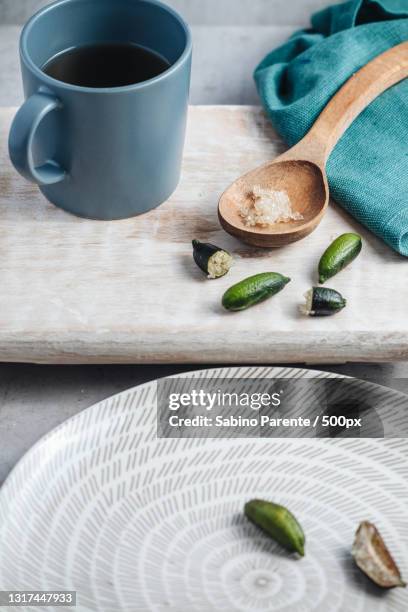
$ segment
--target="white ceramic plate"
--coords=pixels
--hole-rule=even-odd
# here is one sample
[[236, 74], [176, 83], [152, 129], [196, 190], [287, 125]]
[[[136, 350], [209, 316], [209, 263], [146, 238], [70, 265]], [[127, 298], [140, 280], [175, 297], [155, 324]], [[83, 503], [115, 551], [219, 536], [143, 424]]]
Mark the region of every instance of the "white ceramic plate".
[[[368, 519], [377, 524], [406, 577], [408, 573], [407, 471], [408, 445], [406, 440], [224, 439], [211, 440], [156, 439], [156, 385], [153, 381], [95, 405], [66, 422], [37, 443], [20, 462], [0, 491], [0, 589], [76, 589], [79, 611], [123, 612], [144, 611], [210, 612], [214, 611], [357, 612], [407, 612], [408, 606], [407, 590], [380, 592], [352, 566], [350, 551], [356, 527], [361, 520]], [[242, 514], [243, 503], [254, 496], [272, 499], [293, 509], [307, 533], [306, 557], [297, 561], [245, 520]], [[195, 377], [329, 377], [326, 373], [304, 370], [273, 368], [225, 368], [191, 373]], [[23, 608], [51, 611], [53, 608]]]

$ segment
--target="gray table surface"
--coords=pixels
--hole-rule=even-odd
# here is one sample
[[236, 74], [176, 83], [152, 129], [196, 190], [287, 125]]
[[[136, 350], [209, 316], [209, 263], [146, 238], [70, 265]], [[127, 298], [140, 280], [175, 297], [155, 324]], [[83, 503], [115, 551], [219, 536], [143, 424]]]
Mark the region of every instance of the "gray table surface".
[[[192, 104], [257, 104], [257, 97], [252, 78], [253, 68], [266, 53], [298, 28], [305, 25], [311, 12], [328, 4], [330, 0], [170, 0], [170, 4], [181, 11], [192, 26], [194, 42], [194, 57], [191, 100]], [[13, 364], [0, 364], [0, 484], [30, 446], [43, 435], [69, 417], [98, 401], [132, 386], [160, 377], [193, 369], [187, 366], [44, 366]], [[0, 0], [0, 106], [19, 105], [22, 99], [18, 60], [18, 38], [22, 23], [36, 8], [45, 3], [38, 0]], [[340, 366], [317, 366], [323, 369], [370, 380], [408, 392], [408, 363], [394, 364], [348, 364]]]

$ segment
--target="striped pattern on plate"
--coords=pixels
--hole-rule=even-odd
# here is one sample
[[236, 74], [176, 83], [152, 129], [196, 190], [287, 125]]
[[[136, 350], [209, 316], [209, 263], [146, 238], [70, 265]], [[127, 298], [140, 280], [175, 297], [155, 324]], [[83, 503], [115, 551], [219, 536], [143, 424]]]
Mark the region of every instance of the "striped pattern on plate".
[[[378, 527], [407, 578], [408, 440], [216, 439], [156, 439], [156, 382], [151, 382], [94, 405], [51, 432], [31, 449], [16, 467], [0, 492], [0, 589], [76, 589], [78, 610], [82, 612], [176, 611], [181, 612], [241, 611], [334, 612], [407, 612], [408, 594], [403, 588], [385, 593], [377, 590], [354, 566], [349, 553], [356, 528], [361, 519], [373, 521]], [[306, 558], [295, 560], [242, 516], [243, 503], [254, 496], [268, 498], [289, 507], [298, 517], [306, 532]], [[192, 377], [330, 377], [327, 373], [295, 369], [247, 367], [217, 369], [190, 373]], [[384, 388], [384, 402], [396, 392]]]

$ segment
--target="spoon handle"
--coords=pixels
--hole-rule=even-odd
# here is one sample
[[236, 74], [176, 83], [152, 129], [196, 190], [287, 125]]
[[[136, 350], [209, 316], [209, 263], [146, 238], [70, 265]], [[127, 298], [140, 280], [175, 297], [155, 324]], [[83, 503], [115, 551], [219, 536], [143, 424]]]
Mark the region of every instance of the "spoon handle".
[[373, 100], [386, 90], [408, 76], [408, 41], [391, 48], [372, 60], [352, 76], [334, 95], [303, 140], [302, 145], [313, 153], [317, 161], [325, 163], [337, 142], [355, 119]]

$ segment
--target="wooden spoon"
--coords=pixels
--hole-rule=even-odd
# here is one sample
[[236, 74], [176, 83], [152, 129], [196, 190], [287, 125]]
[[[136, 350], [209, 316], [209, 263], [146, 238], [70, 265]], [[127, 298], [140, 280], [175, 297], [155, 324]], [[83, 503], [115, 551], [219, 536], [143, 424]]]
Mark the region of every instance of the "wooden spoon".
[[[338, 91], [329, 102], [306, 136], [292, 148], [277, 158], [249, 172], [236, 180], [224, 193], [219, 202], [218, 212], [221, 224], [226, 231], [249, 244], [262, 247], [278, 247], [299, 240], [313, 231], [320, 222], [327, 207], [329, 199], [329, 188], [325, 169], [328, 158], [337, 142], [358, 115], [379, 95], [390, 87], [408, 76], [408, 42], [404, 42], [378, 56], [353, 75]], [[252, 190], [257, 186], [270, 190], [286, 192], [290, 200], [292, 210], [301, 214], [304, 219], [272, 224], [267, 227], [245, 225], [239, 211], [251, 201]]]

